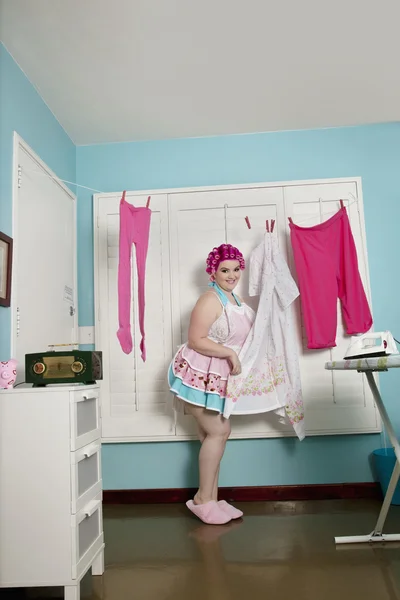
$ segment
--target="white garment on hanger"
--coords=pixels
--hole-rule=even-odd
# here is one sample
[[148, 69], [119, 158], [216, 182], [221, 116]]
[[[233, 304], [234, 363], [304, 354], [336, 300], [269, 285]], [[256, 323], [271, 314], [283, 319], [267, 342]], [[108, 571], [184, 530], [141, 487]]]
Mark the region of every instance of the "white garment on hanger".
[[253, 327], [239, 355], [242, 366], [242, 375], [229, 377], [225, 405], [224, 416], [263, 413], [275, 410], [284, 422], [287, 415], [300, 441], [305, 438], [304, 412], [293, 310], [293, 302], [300, 294], [286, 263], [279, 249], [276, 236], [266, 232], [263, 242], [252, 253], [250, 260], [249, 291], [250, 296], [260, 295], [259, 305]]

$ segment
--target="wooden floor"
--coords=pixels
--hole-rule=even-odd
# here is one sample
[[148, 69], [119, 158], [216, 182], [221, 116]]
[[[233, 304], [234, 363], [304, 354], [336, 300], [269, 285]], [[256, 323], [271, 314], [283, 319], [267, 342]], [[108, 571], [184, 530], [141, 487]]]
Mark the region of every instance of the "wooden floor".
[[[335, 548], [334, 535], [368, 534], [372, 529], [380, 506], [380, 502], [359, 500], [273, 503], [245, 503], [238, 505], [246, 514], [242, 521], [216, 527], [203, 525], [190, 514], [184, 505], [105, 506], [106, 570], [102, 578], [86, 577], [82, 583], [82, 598], [113, 600], [219, 600], [359, 600], [400, 600], [400, 545], [344, 547]], [[62, 591], [16, 590], [8, 593], [3, 589], [0, 598], [39, 598], [62, 597]], [[387, 530], [400, 533], [400, 508], [392, 508], [389, 516]]]

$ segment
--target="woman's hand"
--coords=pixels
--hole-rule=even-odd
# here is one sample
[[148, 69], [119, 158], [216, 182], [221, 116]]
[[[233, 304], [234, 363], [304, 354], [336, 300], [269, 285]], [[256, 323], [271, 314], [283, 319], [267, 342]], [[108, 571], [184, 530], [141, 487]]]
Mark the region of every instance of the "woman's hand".
[[231, 375], [235, 376], [240, 374], [241, 372], [241, 364], [239, 359], [237, 355], [233, 350], [232, 352], [229, 356], [228, 359], [231, 365]]

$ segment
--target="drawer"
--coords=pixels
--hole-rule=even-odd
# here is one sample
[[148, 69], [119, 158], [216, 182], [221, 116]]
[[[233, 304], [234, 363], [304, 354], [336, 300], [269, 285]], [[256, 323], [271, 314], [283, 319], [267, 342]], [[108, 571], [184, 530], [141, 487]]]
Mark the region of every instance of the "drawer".
[[91, 499], [102, 491], [101, 464], [101, 445], [100, 441], [96, 441], [82, 448], [71, 454], [71, 512], [74, 514], [82, 510]]
[[92, 562], [94, 558], [103, 546], [102, 498], [101, 492], [95, 498], [88, 502], [82, 510], [72, 517], [71, 527], [72, 543], [72, 579], [77, 579], [83, 573]]
[[99, 395], [99, 389], [92, 389], [75, 392], [71, 392], [70, 412], [71, 432], [71, 450], [75, 451], [87, 445], [101, 437], [101, 419]]

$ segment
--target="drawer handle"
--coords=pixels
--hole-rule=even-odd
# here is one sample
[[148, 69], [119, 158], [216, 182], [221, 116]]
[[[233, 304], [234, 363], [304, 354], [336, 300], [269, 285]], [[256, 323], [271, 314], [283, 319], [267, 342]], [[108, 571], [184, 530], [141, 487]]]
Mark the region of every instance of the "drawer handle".
[[99, 506], [99, 501], [94, 501], [88, 505], [84, 510], [85, 518], [89, 518], [90, 517], [95, 513]]
[[84, 401], [95, 400], [97, 399], [97, 396], [91, 396], [83, 395], [83, 399]]
[[98, 451], [99, 447], [97, 446], [93, 446], [93, 447], [86, 449], [88, 450], [84, 452], [84, 459], [90, 458], [92, 456]]

